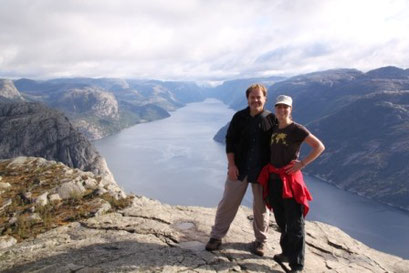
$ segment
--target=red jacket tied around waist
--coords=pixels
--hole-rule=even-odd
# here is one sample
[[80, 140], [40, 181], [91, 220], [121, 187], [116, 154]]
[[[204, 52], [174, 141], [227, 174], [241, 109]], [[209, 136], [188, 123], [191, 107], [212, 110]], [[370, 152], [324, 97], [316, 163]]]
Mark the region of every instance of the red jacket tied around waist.
[[274, 173], [279, 175], [283, 183], [283, 187], [282, 198], [295, 198], [296, 202], [304, 206], [304, 210], [303, 215], [306, 216], [309, 210], [309, 206], [308, 201], [312, 201], [312, 197], [305, 184], [301, 170], [296, 171], [295, 173], [289, 174], [286, 173], [284, 168], [277, 168], [270, 164], [266, 164], [260, 173], [257, 181], [263, 186], [263, 199], [266, 200], [269, 192], [268, 188], [268, 184], [270, 173]]

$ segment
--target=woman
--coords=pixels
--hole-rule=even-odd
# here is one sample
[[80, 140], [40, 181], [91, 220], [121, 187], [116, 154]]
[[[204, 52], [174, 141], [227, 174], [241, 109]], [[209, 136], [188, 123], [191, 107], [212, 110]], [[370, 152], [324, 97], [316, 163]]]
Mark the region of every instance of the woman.
[[[313, 161], [323, 152], [325, 148], [321, 141], [312, 134], [303, 126], [293, 121], [291, 116], [292, 108], [292, 97], [281, 95], [277, 97], [275, 105], [275, 114], [278, 121], [278, 127], [273, 131], [270, 144], [271, 155], [269, 164], [263, 168], [258, 179], [259, 183], [263, 185], [264, 191], [264, 199], [268, 207], [272, 208], [277, 223], [281, 231], [280, 244], [283, 252], [273, 257], [279, 262], [288, 262], [291, 268], [291, 272], [302, 272], [304, 266], [305, 244], [304, 219], [309, 210], [308, 201], [313, 200], [303, 180], [302, 174], [300, 170], [304, 168]], [[299, 156], [300, 147], [303, 142], [307, 143], [312, 148], [309, 154], [301, 160]]]

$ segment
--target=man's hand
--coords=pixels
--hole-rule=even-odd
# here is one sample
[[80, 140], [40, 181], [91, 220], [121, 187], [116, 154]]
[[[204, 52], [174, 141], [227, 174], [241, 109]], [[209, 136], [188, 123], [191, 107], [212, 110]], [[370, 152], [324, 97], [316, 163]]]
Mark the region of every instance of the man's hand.
[[228, 176], [230, 180], [238, 180], [239, 171], [236, 165], [229, 165], [228, 170]]

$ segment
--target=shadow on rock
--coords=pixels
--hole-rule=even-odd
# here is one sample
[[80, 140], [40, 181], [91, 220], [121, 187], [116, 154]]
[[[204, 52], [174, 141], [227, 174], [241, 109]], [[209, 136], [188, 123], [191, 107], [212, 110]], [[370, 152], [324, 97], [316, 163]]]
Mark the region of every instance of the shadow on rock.
[[38, 259], [32, 262], [23, 263], [1, 271], [5, 273], [40, 272], [75, 272], [79, 273], [92, 272], [154, 272], [152, 271], [187, 272], [197, 270], [237, 272], [245, 271], [270, 272], [276, 273], [283, 272], [272, 268], [272, 258], [268, 257], [263, 258], [255, 256], [248, 252], [249, 244], [243, 243], [229, 243], [224, 245], [222, 251], [208, 252], [204, 250], [196, 251], [181, 248], [177, 246], [171, 246], [152, 243], [140, 243], [133, 241], [121, 241], [112, 243], [90, 245], [85, 247], [72, 249], [67, 251]]

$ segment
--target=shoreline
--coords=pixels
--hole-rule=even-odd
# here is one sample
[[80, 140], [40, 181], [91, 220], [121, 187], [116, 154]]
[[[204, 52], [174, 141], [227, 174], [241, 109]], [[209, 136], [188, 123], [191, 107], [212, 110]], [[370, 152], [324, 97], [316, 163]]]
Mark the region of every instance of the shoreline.
[[336, 184], [335, 182], [327, 180], [319, 176], [320, 175], [311, 174], [307, 172], [304, 172], [302, 173], [306, 175], [312, 177], [337, 188], [338, 189], [346, 192], [351, 193], [364, 198], [368, 200], [376, 202], [380, 204], [385, 205], [391, 208], [400, 210], [401, 211], [409, 215], [409, 208], [406, 208], [395, 205], [391, 203], [384, 202], [367, 196], [363, 193], [349, 190], [343, 188]]

